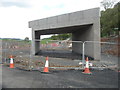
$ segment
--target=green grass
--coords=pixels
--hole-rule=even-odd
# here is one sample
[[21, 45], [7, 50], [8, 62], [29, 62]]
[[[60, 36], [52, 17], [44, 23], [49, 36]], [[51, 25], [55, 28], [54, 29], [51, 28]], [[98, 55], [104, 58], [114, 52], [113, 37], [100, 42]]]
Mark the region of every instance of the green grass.
[[44, 39], [43, 40], [42, 39], [40, 43], [42, 44], [46, 44], [51, 42], [49, 41], [53, 39]]
[[19, 40], [11, 39], [0, 39], [0, 40], [12, 42], [18, 42], [27, 43], [31, 43], [31, 40], [27, 41], [23, 40]]

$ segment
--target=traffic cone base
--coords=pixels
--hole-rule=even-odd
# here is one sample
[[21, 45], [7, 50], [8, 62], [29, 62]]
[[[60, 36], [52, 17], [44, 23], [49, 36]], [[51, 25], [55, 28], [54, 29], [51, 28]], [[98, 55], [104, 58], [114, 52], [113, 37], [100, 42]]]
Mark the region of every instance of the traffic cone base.
[[10, 64], [10, 68], [14, 68], [14, 64]]
[[44, 67], [44, 71], [42, 72], [49, 72], [49, 71], [48, 67]]
[[88, 74], [92, 74], [92, 72], [90, 72], [89, 68], [85, 68], [84, 72], [81, 73]]

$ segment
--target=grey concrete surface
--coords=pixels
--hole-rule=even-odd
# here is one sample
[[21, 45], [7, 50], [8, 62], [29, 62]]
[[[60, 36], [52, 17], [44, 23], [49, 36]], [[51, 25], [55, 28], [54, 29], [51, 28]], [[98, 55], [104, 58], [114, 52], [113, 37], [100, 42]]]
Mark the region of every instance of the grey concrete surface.
[[[31, 21], [29, 23], [29, 28], [32, 28], [32, 54], [35, 55], [38, 51], [39, 53], [40, 47], [40, 41], [36, 41], [37, 38], [39, 40], [41, 35], [55, 34], [68, 33], [72, 33], [72, 40], [75, 41], [100, 41], [100, 13], [99, 8], [94, 8], [92, 9], [91, 9], [69, 13], [61, 15], [45, 18], [37, 20]], [[91, 43], [91, 48], [88, 48], [86, 55], [88, 55], [95, 58], [96, 60], [100, 60], [100, 44], [97, 44], [97, 45], [93, 43], [92, 45]], [[75, 43], [73, 43], [72, 48], [72, 50], [73, 52], [81, 54], [82, 50], [81, 49], [81, 44]], [[96, 53], [97, 52], [99, 53]]]
[[61, 51], [57, 50], [54, 51], [50, 50], [52, 51], [48, 50], [41, 50], [43, 51], [39, 51], [37, 54], [41, 56], [47, 56], [52, 57], [63, 58], [74, 59], [78, 59], [82, 60], [81, 56], [83, 55], [75, 53], [74, 53], [70, 51], [64, 51], [66, 50]]
[[52, 73], [48, 74], [45, 74], [41, 73], [38, 71], [26, 71], [15, 69], [11, 69], [5, 66], [3, 66], [3, 74], [2, 72], [3, 80], [3, 88], [118, 88], [118, 73], [114, 71], [110, 70], [91, 70], [92, 74], [93, 75], [89, 75], [83, 74], [81, 70], [75, 70], [61, 71], [63, 70], [57, 71], [49, 71]]

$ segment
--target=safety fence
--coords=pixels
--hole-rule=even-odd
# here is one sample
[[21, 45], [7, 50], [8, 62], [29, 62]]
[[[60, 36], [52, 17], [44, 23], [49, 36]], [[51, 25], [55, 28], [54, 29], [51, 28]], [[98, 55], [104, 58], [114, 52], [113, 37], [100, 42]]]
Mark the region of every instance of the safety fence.
[[[46, 41], [40, 40], [41, 44], [40, 49], [43, 50], [71, 50], [72, 46], [72, 42], [68, 41], [70, 42], [66, 41], [62, 41], [54, 40]], [[37, 39], [37, 41], [38, 41], [38, 40]]]
[[[49, 56], [50, 56], [49, 58], [50, 64], [50, 68], [59, 69], [57, 68], [62, 69], [79, 69], [83, 67], [83, 64], [80, 65], [79, 62], [83, 62], [82, 55], [82, 48], [83, 42], [81, 41], [73, 41], [67, 40], [69, 41], [65, 40], [46, 40], [48, 41], [40, 40], [35, 40], [33, 41], [40, 42], [40, 47], [39, 45], [40, 51], [39, 50], [38, 55]], [[74, 45], [78, 46], [80, 49], [79, 53], [75, 52], [73, 52], [72, 48], [73, 44], [74, 42]], [[79, 48], [74, 48], [78, 51], [77, 49]], [[45, 60], [45, 59], [46, 58], [42, 59]], [[43, 66], [44, 68], [44, 63]]]
[[31, 47], [31, 43], [23, 40], [24, 41], [20, 40], [2, 40], [2, 63], [3, 63], [8, 66], [9, 66], [10, 60], [10, 55], [12, 55], [14, 59], [15, 66], [17, 67], [24, 68], [22, 67], [29, 68], [30, 54]]
[[91, 64], [92, 62], [91, 67], [99, 67], [116, 66], [116, 68], [118, 64], [119, 50], [120, 46], [118, 43], [114, 42], [104, 42], [92, 41], [88, 41], [82, 42], [84, 41], [80, 41], [54, 40], [49, 40], [45, 41], [39, 40], [34, 40], [36, 41], [40, 41], [40, 45], [39, 47], [41, 52], [39, 52], [39, 55], [35, 56], [31, 54], [31, 42], [26, 41], [22, 40], [2, 40], [2, 63], [9, 66], [9, 61], [10, 63], [9, 56], [13, 54], [14, 58], [15, 67], [18, 67], [24, 69], [37, 69], [42, 70], [44, 67], [46, 59], [45, 60], [46, 56], [50, 56], [49, 59], [49, 67], [52, 69], [83, 69], [85, 65], [85, 60], [88, 56]]
[[[85, 56], [88, 51], [90, 47], [91, 49], [92, 47], [93, 43], [95, 47], [94, 47], [93, 51], [90, 52], [95, 54], [92, 54], [95, 56], [93, 57], [100, 58], [99, 60], [101, 60], [99, 62], [93, 61], [94, 65], [94, 66], [101, 67], [102, 67], [117, 68], [118, 70], [118, 60], [120, 56], [120, 50], [119, 52], [120, 44], [120, 43], [116, 42], [105, 42], [91, 41], [87, 41], [83, 42], [85, 43], [85, 48], [84, 46], [85, 52]], [[99, 48], [100, 45], [100, 50]]]

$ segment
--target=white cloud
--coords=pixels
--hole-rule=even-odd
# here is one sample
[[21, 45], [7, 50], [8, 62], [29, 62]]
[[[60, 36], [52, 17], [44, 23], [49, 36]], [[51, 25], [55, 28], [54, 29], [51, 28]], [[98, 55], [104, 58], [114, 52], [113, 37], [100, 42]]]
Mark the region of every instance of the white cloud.
[[30, 7], [31, 6], [28, 2], [28, 0], [0, 0], [0, 6], [3, 7], [18, 6], [16, 7]]
[[102, 0], [5, 0], [3, 1], [9, 2], [7, 1], [25, 3], [26, 5], [30, 5], [30, 7], [20, 7], [16, 5], [15, 5], [8, 7], [2, 5], [1, 3], [3, 0], [1, 0], [0, 3], [0, 33], [0, 37], [13, 38], [21, 38], [23, 39], [28, 36], [29, 37], [31, 38], [31, 30], [32, 29], [28, 28], [28, 21], [29, 21], [33, 20], [47, 17], [52, 16], [58, 15], [60, 14], [72, 12], [82, 10], [92, 8], [101, 6], [100, 5], [100, 1]]

